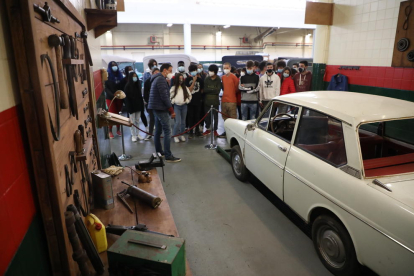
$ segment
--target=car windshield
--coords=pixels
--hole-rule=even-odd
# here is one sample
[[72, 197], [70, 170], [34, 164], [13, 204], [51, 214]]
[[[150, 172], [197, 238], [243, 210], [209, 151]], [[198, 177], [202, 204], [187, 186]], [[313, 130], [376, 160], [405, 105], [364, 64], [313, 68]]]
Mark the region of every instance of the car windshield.
[[373, 177], [393, 175], [405, 173], [414, 173], [414, 119], [401, 119], [397, 120], [362, 124], [359, 128], [359, 137], [365, 175], [367, 177]]

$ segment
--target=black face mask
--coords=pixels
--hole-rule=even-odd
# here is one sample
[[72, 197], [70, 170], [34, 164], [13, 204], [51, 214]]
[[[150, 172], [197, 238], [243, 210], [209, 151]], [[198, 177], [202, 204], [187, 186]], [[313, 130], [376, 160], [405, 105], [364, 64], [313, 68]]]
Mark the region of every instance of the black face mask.
[[273, 69], [267, 69], [268, 74], [269, 73], [272, 73], [273, 71]]
[[298, 69], [300, 73], [304, 72], [306, 70], [304, 68], [300, 67]]

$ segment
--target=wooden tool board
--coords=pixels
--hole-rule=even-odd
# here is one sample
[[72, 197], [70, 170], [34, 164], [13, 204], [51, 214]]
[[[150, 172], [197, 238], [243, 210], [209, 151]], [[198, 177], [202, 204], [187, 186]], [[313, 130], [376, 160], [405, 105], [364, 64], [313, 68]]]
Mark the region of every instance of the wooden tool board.
[[[78, 119], [71, 115], [70, 109], [56, 110], [54, 104], [54, 87], [50, 68], [47, 62], [41, 62], [41, 55], [47, 54], [51, 60], [57, 77], [57, 61], [54, 48], [50, 47], [48, 43], [48, 37], [53, 34], [60, 35], [65, 34], [75, 37], [75, 33], [79, 34], [87, 29], [84, 20], [68, 0], [47, 0], [52, 15], [58, 19], [61, 23], [45, 22], [43, 17], [34, 9], [34, 3], [42, 8], [46, 2], [37, 0], [6, 0], [7, 10], [9, 19], [20, 91], [30, 146], [38, 197], [47, 239], [52, 270], [55, 275], [79, 275], [78, 265], [72, 260], [72, 248], [69, 242], [65, 225], [64, 214], [67, 205], [74, 203], [73, 196], [67, 197], [66, 192], [66, 181], [64, 165], [70, 166], [69, 152], [75, 150], [74, 134], [80, 124], [85, 126], [85, 122], [89, 115], [92, 119], [85, 127], [85, 132], [90, 131], [89, 135], [85, 137], [86, 142], [83, 146], [85, 150], [86, 162], [90, 172], [100, 168], [99, 150], [96, 138], [95, 111], [95, 96], [92, 75], [92, 67], [87, 63], [86, 56], [85, 39], [78, 37], [76, 42], [79, 59], [72, 63], [77, 63], [75, 71], [77, 75], [82, 67], [87, 71], [82, 84], [80, 75], [77, 76], [78, 80], [74, 81], [76, 94], [76, 107], [78, 111]], [[56, 127], [55, 114], [59, 111], [60, 119], [60, 139], [57, 141], [53, 138], [49, 119], [49, 112], [54, 126]], [[78, 172], [74, 174], [74, 181], [73, 190], [78, 190], [82, 196], [80, 163], [77, 162]], [[67, 86], [67, 77], [65, 72], [65, 84]], [[61, 93], [60, 97], [69, 97]], [[86, 191], [89, 196], [87, 184]]]
[[[392, 62], [392, 67], [397, 67], [414, 68], [414, 61], [409, 61], [407, 56], [410, 52], [414, 59], [414, 0], [408, 0], [400, 3], [400, 7], [397, 26], [394, 46]], [[401, 47], [406, 48], [406, 49], [402, 51], [398, 50], [399, 43], [401, 43]], [[411, 12], [409, 12], [410, 7], [411, 5]], [[405, 41], [401, 40], [405, 38]]]

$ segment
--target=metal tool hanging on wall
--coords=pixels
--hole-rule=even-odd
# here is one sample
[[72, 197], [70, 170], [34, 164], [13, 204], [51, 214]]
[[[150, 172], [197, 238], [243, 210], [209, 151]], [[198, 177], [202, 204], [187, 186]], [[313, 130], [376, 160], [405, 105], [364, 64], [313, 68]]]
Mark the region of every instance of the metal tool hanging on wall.
[[60, 47], [64, 45], [63, 44], [62, 38], [55, 34], [48, 36], [48, 42], [49, 46], [55, 49], [57, 72], [59, 82], [60, 98], [60, 105], [61, 109], [67, 109], [69, 106], [68, 100], [68, 96], [65, 81], [63, 76], [62, 55]]
[[[65, 65], [66, 72], [69, 91], [69, 104], [71, 111], [72, 116], [76, 117], [77, 120], [78, 118], [78, 112], [76, 94], [74, 82], [73, 78], [73, 69], [72, 65], [68, 64]], [[63, 35], [63, 39], [64, 49], [63, 58], [66, 59], [70, 59], [72, 58], [71, 47], [71, 43], [70, 39], [68, 35]]]
[[42, 7], [36, 4], [33, 4], [34, 8], [34, 10], [42, 16], [43, 21], [48, 22], [56, 23], [60, 23], [60, 22], [57, 18], [52, 15], [50, 7], [49, 7], [47, 2], [44, 3], [46, 4]]
[[49, 68], [51, 72], [52, 76], [54, 91], [55, 114], [55, 122], [56, 126], [53, 125], [53, 123], [49, 108], [48, 107], [49, 120], [52, 133], [52, 135], [55, 141], [59, 141], [60, 137], [60, 106], [59, 91], [54, 68], [51, 60], [48, 54], [45, 54], [41, 55], [41, 64], [43, 68], [44, 59], [48, 62]]

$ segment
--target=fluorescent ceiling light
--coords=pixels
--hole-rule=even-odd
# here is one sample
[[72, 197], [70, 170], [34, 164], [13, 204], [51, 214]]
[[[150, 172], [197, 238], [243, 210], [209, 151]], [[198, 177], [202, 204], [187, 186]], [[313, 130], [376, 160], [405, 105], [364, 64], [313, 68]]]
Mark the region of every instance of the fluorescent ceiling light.
[[168, 23], [167, 26], [167, 27], [171, 27], [173, 24], [172, 23]]
[[110, 29], [109, 31], [108, 29], [107, 33], [111, 33]]
[[223, 28], [225, 28], [225, 29], [230, 27], [230, 25], [224, 25]]
[[216, 34], [217, 36], [221, 36], [222, 32], [221, 31], [217, 31]]

